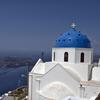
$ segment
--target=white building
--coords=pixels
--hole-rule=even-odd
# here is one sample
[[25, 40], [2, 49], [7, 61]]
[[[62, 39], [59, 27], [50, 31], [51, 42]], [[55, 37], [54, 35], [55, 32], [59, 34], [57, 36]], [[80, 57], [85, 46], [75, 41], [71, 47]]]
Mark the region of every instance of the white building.
[[91, 44], [89, 40], [86, 35], [83, 34], [75, 29], [75, 25], [73, 24], [71, 29], [59, 36], [56, 41], [55, 45], [52, 49], [52, 61], [48, 62], [44, 62], [40, 59], [38, 60], [36, 64], [32, 70], [29, 74], [29, 100], [62, 100], [68, 96], [77, 96], [85, 98], [89, 98], [97, 95], [100, 91], [100, 59], [98, 66], [94, 66], [93, 61], [93, 49], [91, 48]]

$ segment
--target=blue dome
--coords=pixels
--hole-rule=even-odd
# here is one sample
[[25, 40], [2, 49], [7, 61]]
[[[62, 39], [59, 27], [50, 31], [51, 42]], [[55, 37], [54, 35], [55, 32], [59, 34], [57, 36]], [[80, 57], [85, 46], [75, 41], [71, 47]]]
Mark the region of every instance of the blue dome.
[[60, 47], [64, 48], [66, 47], [71, 48], [91, 48], [91, 44], [89, 40], [85, 34], [84, 36], [81, 32], [77, 31], [76, 30], [75, 28], [71, 28], [68, 32], [63, 33], [62, 35], [57, 38], [55, 45], [55, 47], [62, 48]]

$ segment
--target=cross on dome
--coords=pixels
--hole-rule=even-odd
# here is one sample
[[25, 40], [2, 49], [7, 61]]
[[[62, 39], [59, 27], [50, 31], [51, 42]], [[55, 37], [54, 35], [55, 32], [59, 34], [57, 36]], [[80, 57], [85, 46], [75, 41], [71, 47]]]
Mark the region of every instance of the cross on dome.
[[71, 25], [72, 28], [75, 28], [76, 26], [75, 22], [74, 24], [73, 22]]

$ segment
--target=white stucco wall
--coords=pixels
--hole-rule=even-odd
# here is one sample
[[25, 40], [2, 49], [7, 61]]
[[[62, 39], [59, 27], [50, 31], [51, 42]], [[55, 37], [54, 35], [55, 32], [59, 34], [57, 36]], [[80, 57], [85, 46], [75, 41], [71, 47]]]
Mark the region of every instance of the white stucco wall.
[[57, 64], [57, 65], [44, 75], [41, 79], [41, 86], [40, 84], [41, 89], [47, 85], [53, 82], [57, 82], [55, 81], [64, 83], [72, 90], [73, 94], [74, 95], [79, 95], [79, 81], [75, 80], [75, 78], [70, 75], [65, 69]]
[[[100, 93], [100, 82], [97, 86], [96, 84], [98, 83], [94, 82], [92, 83], [94, 84], [90, 84], [88, 83], [84, 85], [83, 83], [83, 87], [82, 90], [83, 92], [80, 91], [80, 95], [84, 98], [90, 98], [96, 96]], [[82, 94], [81, 95], [81, 93], [82, 93]]]
[[62, 65], [66, 68], [70, 67], [69, 68], [69, 69], [73, 69], [77, 74], [80, 78], [82, 80], [87, 81], [91, 78], [91, 74], [89, 73], [91, 73], [92, 65], [90, 65], [86, 63], [82, 63], [72, 64], [60, 63]]
[[28, 98], [29, 96], [28, 100], [32, 100], [32, 88], [33, 87], [32, 83], [33, 85], [32, 80], [32, 76], [33, 78], [32, 74], [29, 74], [29, 78], [28, 89]]
[[92, 71], [92, 80], [100, 81], [100, 67], [94, 67]]
[[90, 48], [53, 48], [52, 51], [52, 63], [54, 60], [54, 51], [55, 53], [55, 61], [58, 62], [64, 62], [64, 53], [67, 52], [68, 52], [68, 62], [65, 63], [81, 63], [80, 60], [80, 56], [83, 51], [84, 55], [84, 63], [86, 63], [91, 64], [93, 60], [93, 50]]
[[54, 51], [55, 53], [55, 61], [60, 62], [64, 62], [64, 53], [67, 52], [68, 52], [69, 60], [68, 58], [68, 63], [75, 63], [75, 49], [73, 48], [53, 48], [52, 51], [52, 61], [54, 61]]
[[[79, 79], [85, 81], [87, 81], [89, 77], [89, 72], [88, 74], [89, 68], [89, 67], [87, 63], [82, 64], [80, 63], [75, 64], [73, 63], [67, 64], [69, 63], [62, 62], [58, 63], [60, 62], [47, 62], [44, 64], [43, 65], [40, 61], [33, 69], [29, 75], [29, 100], [40, 100], [38, 99], [42, 97], [36, 92], [40, 90], [47, 85], [53, 82], [61, 82], [65, 84], [72, 90], [73, 90], [74, 94], [75, 92], [77, 96], [79, 93], [79, 83], [80, 85], [79, 81], [76, 81]], [[38, 74], [38, 67], [40, 67], [39, 63], [40, 65], [41, 63], [41, 67], [45, 69], [45, 70], [44, 74], [40, 74], [40, 69]], [[36, 72], [37, 70], [37, 74], [33, 72]]]
[[29, 75], [29, 83], [28, 96], [28, 100], [40, 100], [38, 95], [37, 92], [38, 91], [40, 90], [40, 76], [42, 76], [37, 74], [31, 73]]
[[93, 61], [93, 49], [89, 48], [91, 49], [87, 48], [76, 48], [75, 51], [75, 63], [81, 63], [80, 60], [80, 56], [83, 51], [84, 55], [84, 63], [86, 63], [91, 64]]

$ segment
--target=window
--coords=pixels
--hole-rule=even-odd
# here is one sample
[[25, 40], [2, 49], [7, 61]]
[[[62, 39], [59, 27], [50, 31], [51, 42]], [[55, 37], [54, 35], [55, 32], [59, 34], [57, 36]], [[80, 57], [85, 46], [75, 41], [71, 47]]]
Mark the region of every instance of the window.
[[55, 51], [54, 54], [53, 60], [55, 61]]
[[68, 52], [65, 52], [64, 55], [64, 61], [67, 62], [68, 62]]
[[84, 62], [84, 53], [81, 53], [80, 62]]

